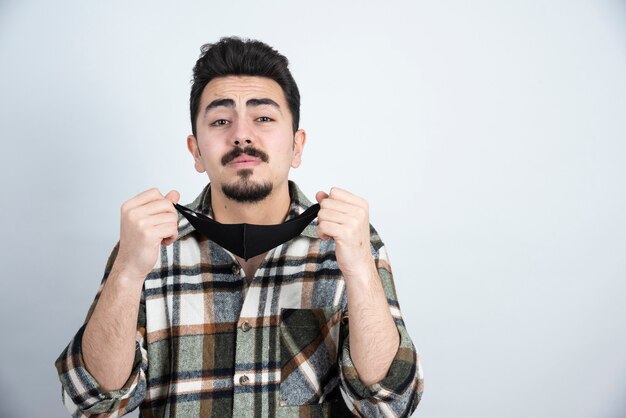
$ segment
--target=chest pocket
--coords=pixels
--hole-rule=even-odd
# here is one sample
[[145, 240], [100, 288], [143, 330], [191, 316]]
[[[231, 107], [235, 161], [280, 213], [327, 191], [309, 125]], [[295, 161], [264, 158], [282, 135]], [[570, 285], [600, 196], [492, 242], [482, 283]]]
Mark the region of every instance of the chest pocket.
[[342, 311], [335, 307], [328, 307], [319, 309], [282, 309], [280, 327], [281, 363], [281, 376], [280, 391], [281, 405], [301, 405], [322, 403], [339, 383], [338, 365], [337, 358]]

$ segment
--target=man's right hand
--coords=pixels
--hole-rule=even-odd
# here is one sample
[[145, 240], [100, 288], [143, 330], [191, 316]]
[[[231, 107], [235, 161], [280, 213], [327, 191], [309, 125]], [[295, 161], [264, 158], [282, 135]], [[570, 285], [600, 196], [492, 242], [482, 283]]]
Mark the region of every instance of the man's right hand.
[[178, 213], [173, 204], [178, 202], [180, 195], [175, 189], [163, 196], [158, 189], [154, 188], [145, 191], [122, 204], [121, 211], [120, 242], [115, 267], [119, 272], [124, 272], [126, 276], [143, 282], [156, 263], [161, 245], [169, 245], [178, 238]]

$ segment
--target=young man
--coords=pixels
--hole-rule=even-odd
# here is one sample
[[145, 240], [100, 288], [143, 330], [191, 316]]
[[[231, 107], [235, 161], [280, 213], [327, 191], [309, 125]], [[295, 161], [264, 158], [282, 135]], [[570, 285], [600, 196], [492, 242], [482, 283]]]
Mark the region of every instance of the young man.
[[[402, 321], [385, 248], [376, 231], [369, 225], [367, 201], [337, 187], [315, 195], [320, 207], [315, 220], [309, 224], [311, 203], [288, 177], [290, 168], [298, 168], [307, 136], [299, 127], [299, 93], [284, 57], [264, 43], [225, 37], [217, 43], [205, 45], [196, 64], [190, 102], [192, 133], [186, 140], [198, 173], [206, 172], [211, 182], [186, 209], [178, 205], [179, 193], [172, 190], [164, 196], [155, 188], [143, 192], [122, 204], [120, 239], [109, 258], [101, 286], [84, 324], [56, 362], [65, 403], [75, 416], [121, 416], [139, 406], [143, 417], [191, 417], [410, 416], [423, 393], [419, 358]], [[280, 230], [300, 222], [299, 230], [258, 254], [249, 254], [255, 243], [282, 236]], [[208, 231], [192, 222], [201, 218], [217, 229]], [[242, 243], [231, 231], [237, 223], [243, 232]], [[253, 225], [275, 225], [255, 234]]]

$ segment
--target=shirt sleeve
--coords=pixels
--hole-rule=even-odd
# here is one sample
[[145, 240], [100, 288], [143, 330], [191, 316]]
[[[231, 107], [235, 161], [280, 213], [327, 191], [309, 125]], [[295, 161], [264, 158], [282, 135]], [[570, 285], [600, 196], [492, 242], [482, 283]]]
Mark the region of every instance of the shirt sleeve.
[[146, 387], [147, 353], [145, 339], [145, 302], [142, 294], [139, 310], [137, 325], [135, 358], [132, 371], [127, 381], [121, 389], [113, 391], [103, 391], [95, 379], [88, 371], [83, 360], [82, 349], [82, 338], [85, 327], [93, 312], [117, 254], [119, 242], [113, 250], [109, 258], [105, 269], [105, 273], [95, 299], [90, 308], [84, 323], [58, 358], [55, 364], [62, 387], [62, 396], [63, 402], [73, 417], [120, 417], [135, 409], [145, 397]]
[[372, 250], [378, 271], [388, 302], [390, 311], [392, 315], [400, 337], [399, 347], [387, 373], [386, 377], [372, 385], [366, 385], [360, 380], [350, 354], [349, 337], [349, 322], [342, 327], [342, 344], [339, 359], [341, 386], [341, 393], [347, 405], [355, 415], [365, 417], [409, 417], [416, 408], [421, 398], [423, 391], [423, 376], [418, 352], [413, 344], [403, 321], [398, 302], [390, 266], [385, 248], [376, 232], [372, 227]]

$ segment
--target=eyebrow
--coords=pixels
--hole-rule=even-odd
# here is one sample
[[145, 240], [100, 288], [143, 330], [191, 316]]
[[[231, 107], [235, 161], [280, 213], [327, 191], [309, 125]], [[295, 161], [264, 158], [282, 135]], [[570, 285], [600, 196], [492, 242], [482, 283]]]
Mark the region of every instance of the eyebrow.
[[[208, 111], [215, 108], [220, 107], [224, 107], [235, 108], [235, 104], [234, 99], [224, 98], [214, 100], [207, 105], [204, 112], [205, 116]], [[279, 104], [273, 100], [269, 98], [251, 98], [246, 103], [247, 106], [253, 107], [265, 105], [269, 105], [274, 107], [282, 114]]]
[[276, 109], [280, 111], [280, 107], [278, 103], [273, 100], [269, 98], [251, 98], [253, 99], [249, 99], [246, 103], [247, 106], [252, 106], [252, 107], [265, 105], [269, 105], [275, 107]]

